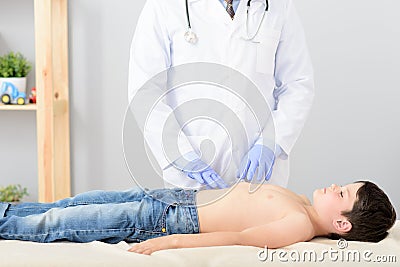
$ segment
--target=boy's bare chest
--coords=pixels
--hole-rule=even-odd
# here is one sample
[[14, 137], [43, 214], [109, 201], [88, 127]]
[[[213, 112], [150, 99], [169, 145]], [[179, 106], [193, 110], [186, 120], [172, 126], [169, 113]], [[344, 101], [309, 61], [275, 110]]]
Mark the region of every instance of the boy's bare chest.
[[242, 186], [231, 191], [219, 200], [207, 205], [202, 206], [198, 210], [199, 212], [201, 231], [240, 231], [248, 228], [278, 220], [293, 212], [304, 212], [304, 201], [297, 195], [285, 190], [276, 190], [277, 188], [269, 187], [261, 188], [250, 194], [247, 187]]

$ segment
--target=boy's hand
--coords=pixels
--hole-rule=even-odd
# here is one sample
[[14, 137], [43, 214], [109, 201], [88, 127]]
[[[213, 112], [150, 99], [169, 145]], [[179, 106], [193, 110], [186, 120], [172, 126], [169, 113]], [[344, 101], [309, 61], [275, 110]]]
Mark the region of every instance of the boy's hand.
[[141, 254], [149, 255], [156, 251], [167, 249], [175, 248], [174, 243], [174, 239], [173, 235], [169, 235], [171, 236], [165, 236], [151, 239], [135, 244], [127, 251], [132, 252], [133, 252]]

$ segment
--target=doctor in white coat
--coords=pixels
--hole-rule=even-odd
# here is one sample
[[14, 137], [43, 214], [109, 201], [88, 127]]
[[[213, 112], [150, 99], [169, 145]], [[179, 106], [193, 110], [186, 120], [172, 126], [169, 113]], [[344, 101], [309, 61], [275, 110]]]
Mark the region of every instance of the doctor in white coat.
[[[169, 97], [175, 97], [174, 105], [165, 104], [157, 110], [155, 119], [149, 124], [151, 133], [145, 136], [146, 141], [163, 172], [163, 176], [169, 185], [193, 188], [202, 184], [208, 187], [225, 187], [237, 178], [245, 178], [249, 180], [264, 179], [274, 184], [287, 186], [289, 174], [289, 155], [299, 136], [311, 107], [314, 95], [313, 71], [306, 44], [304, 33], [292, 0], [187, 0], [186, 5], [184, 0], [147, 0], [138, 21], [136, 30], [132, 41], [129, 68], [129, 100], [133, 99], [140, 88], [155, 75], [171, 67], [187, 63], [204, 62], [216, 63], [229, 67], [242, 73], [256, 85], [270, 106], [275, 127], [275, 145], [269, 144], [255, 133], [249, 145], [245, 142], [234, 153], [235, 173], [224, 173], [221, 180], [220, 174], [232, 152], [227, 149], [227, 141], [220, 138], [221, 134], [215, 129], [215, 125], [199, 122], [182, 131], [184, 137], [179, 139], [179, 148], [188, 164], [181, 168], [166, 158], [163, 151], [161, 127], [174, 108], [195, 96], [180, 95], [179, 90]], [[215, 144], [215, 159], [212, 163], [204, 162], [200, 157], [200, 142], [196, 142], [196, 136], [208, 136]], [[203, 93], [212, 98], [213, 91], [205, 89]], [[241, 110], [233, 105], [232, 111]]]

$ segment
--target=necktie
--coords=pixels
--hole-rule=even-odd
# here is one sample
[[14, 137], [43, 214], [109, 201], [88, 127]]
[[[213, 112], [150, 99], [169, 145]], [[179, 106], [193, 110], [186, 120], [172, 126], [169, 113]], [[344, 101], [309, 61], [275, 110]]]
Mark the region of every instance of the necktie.
[[232, 4], [233, 0], [225, 0], [225, 1], [227, 5], [226, 10], [230, 16], [233, 21], [233, 19], [235, 14]]

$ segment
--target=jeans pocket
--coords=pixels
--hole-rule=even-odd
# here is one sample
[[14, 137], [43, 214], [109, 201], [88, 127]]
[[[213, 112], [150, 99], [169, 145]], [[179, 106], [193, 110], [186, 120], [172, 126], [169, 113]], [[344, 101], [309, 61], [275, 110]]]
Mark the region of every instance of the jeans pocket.
[[180, 205], [176, 202], [171, 204], [165, 205], [159, 221], [157, 224], [157, 229], [156, 227], [155, 231], [163, 234], [170, 234], [169, 228], [168, 230], [168, 225], [167, 221], [171, 222], [171, 219], [175, 224], [179, 224], [181, 222], [177, 221], [178, 215], [177, 207]]
[[146, 211], [145, 212], [136, 217], [136, 221], [135, 225], [132, 229], [132, 233], [125, 239], [128, 242], [139, 242], [147, 240], [153, 238], [164, 236], [168, 234], [167, 223], [167, 217], [170, 210], [173, 206], [173, 204], [166, 204], [160, 201], [155, 200], [148, 196], [145, 201], [146, 206], [142, 206], [141, 209]]

